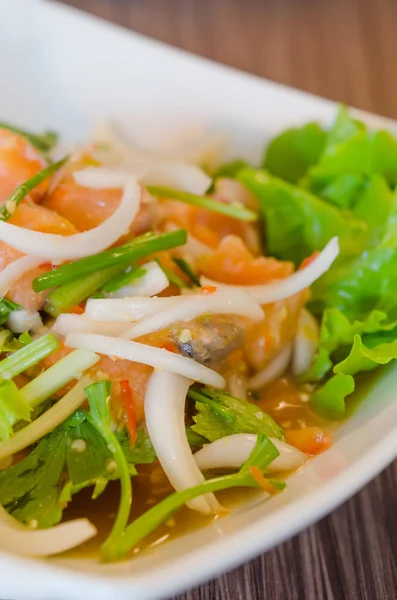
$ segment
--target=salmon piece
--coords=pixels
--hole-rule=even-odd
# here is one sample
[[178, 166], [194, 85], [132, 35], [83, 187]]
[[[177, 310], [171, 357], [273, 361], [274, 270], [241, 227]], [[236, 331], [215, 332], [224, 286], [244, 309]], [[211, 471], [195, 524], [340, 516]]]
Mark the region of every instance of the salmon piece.
[[[36, 231], [64, 235], [71, 235], [78, 232], [71, 223], [57, 214], [40, 205], [35, 204], [29, 199], [24, 201], [10, 218], [8, 222], [17, 226]], [[34, 292], [32, 288], [32, 282], [34, 278], [49, 270], [50, 265], [41, 265], [23, 276], [8, 292], [7, 297], [11, 300], [19, 304], [28, 310], [33, 311], [40, 309], [48, 292], [44, 291], [39, 293]], [[0, 270], [17, 259], [23, 256], [24, 254], [0, 241]]]
[[208, 277], [220, 282], [236, 285], [248, 285], [265, 284], [272, 280], [285, 277], [292, 273], [294, 265], [290, 262], [282, 262], [275, 259], [261, 256], [256, 258], [248, 249], [241, 238], [234, 235], [228, 235], [222, 240], [213, 254], [209, 256], [204, 256], [199, 259], [198, 266], [200, 272]]
[[[144, 399], [149, 378], [153, 370], [152, 367], [122, 359], [113, 359], [107, 356], [101, 356], [100, 361], [86, 372], [96, 380], [108, 378], [112, 383], [111, 402], [112, 400], [112, 410], [118, 422], [122, 422], [126, 418], [124, 402], [123, 402], [118, 384], [121, 381], [128, 380], [136, 407], [136, 415], [138, 424], [144, 420]], [[46, 370], [74, 350], [67, 348], [61, 340], [59, 348], [53, 352], [42, 361], [43, 368]], [[76, 381], [73, 381], [62, 389], [59, 393], [61, 396], [74, 386]]]
[[167, 230], [167, 224], [174, 225], [184, 228], [197, 239], [211, 248], [216, 249], [223, 238], [231, 235], [238, 236], [244, 240], [247, 246], [255, 255], [260, 254], [261, 248], [256, 226], [250, 223], [246, 223], [215, 212], [197, 207], [191, 206], [179, 201], [169, 200], [160, 200], [158, 207], [160, 225]]
[[[85, 231], [96, 227], [111, 216], [117, 208], [120, 202], [122, 190], [118, 189], [92, 189], [83, 187], [76, 183], [72, 174], [68, 174], [44, 200], [43, 205], [66, 218], [80, 231]], [[156, 207], [154, 199], [142, 187], [140, 208], [127, 236], [121, 241], [125, 241], [153, 228], [155, 219]]]
[[[17, 187], [36, 174], [46, 166], [46, 161], [34, 147], [23, 136], [0, 127], [0, 204], [3, 204]], [[48, 187], [48, 181], [44, 181], [32, 191], [31, 195], [32, 201], [38, 201], [46, 191]]]

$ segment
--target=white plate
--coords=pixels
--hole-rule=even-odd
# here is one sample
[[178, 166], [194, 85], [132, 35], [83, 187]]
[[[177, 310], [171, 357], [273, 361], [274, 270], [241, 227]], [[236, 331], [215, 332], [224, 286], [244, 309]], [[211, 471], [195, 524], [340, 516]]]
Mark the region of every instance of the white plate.
[[[0, 119], [39, 130], [45, 127], [57, 128], [67, 139], [85, 139], [96, 119], [107, 116], [123, 124], [131, 136], [145, 145], [174, 145], [213, 130], [227, 130], [230, 134], [229, 154], [255, 160], [260, 157], [264, 141], [286, 126], [311, 120], [329, 122], [336, 110], [333, 103], [196, 58], [61, 6], [41, 0], [0, 0]], [[397, 456], [397, 408], [395, 384], [397, 371], [392, 368], [384, 372], [352, 418], [338, 430], [333, 448], [315, 459], [289, 480], [287, 490], [269, 502], [247, 506], [209, 527], [157, 548], [152, 554], [114, 565], [103, 565], [96, 561], [60, 558], [44, 561], [19, 558], [6, 553], [0, 554], [0, 597], [25, 600], [78, 600], [93, 596], [97, 600], [144, 600], [169, 596], [233, 567], [268, 549], [297, 532], [336, 507], [373, 477]], [[359, 113], [370, 125], [388, 127], [396, 132], [396, 124], [381, 118]]]

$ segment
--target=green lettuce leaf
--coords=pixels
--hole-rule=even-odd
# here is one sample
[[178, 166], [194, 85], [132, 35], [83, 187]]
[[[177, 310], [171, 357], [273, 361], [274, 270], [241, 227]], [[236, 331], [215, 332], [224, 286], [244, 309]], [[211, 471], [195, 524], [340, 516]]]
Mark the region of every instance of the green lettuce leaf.
[[310, 400], [310, 404], [314, 411], [328, 420], [339, 420], [343, 418], [345, 414], [345, 398], [353, 392], [355, 388], [354, 378], [350, 375], [344, 374], [337, 374], [332, 377], [322, 386], [313, 393]]
[[[383, 343], [370, 348], [363, 343], [361, 336], [355, 335], [353, 345], [348, 356], [334, 367], [334, 372], [338, 374], [354, 375], [359, 372], [372, 370], [380, 365], [388, 364], [392, 360], [397, 358], [397, 339], [388, 343]], [[371, 343], [371, 336], [366, 339]]]
[[[365, 183], [365, 179], [362, 175], [352, 174], [343, 174], [335, 177], [329, 183], [317, 190], [318, 194], [322, 199], [333, 204], [342, 209], [348, 210], [353, 208], [358, 195], [362, 189]], [[315, 192], [316, 190], [314, 189], [311, 191]]]
[[263, 433], [268, 436], [283, 439], [283, 431], [268, 414], [252, 403], [240, 400], [226, 393], [206, 388], [193, 387], [189, 391], [188, 396], [196, 402], [195, 406], [198, 413], [193, 418], [195, 424], [190, 428], [196, 433], [210, 441], [214, 441], [220, 438], [237, 433]]
[[327, 375], [332, 368], [335, 375], [313, 393], [311, 400], [311, 407], [327, 419], [341, 419], [345, 412], [345, 397], [354, 391], [354, 376], [361, 372], [368, 371], [397, 358], [397, 329], [396, 322], [388, 322], [387, 314], [381, 311], [372, 311], [365, 321], [357, 320], [351, 323], [338, 309], [327, 309], [324, 313], [321, 326], [318, 354], [308, 372], [301, 378], [307, 381], [320, 381]]
[[316, 165], [310, 169], [309, 178], [316, 185], [329, 183], [333, 177], [345, 174], [355, 174], [368, 175], [377, 174], [382, 176], [392, 185], [397, 184], [397, 142], [388, 131], [368, 131], [364, 124], [352, 118], [345, 107], [341, 106], [334, 124], [328, 134], [324, 150]]
[[274, 175], [291, 183], [297, 183], [306, 173], [309, 168], [317, 162], [325, 146], [327, 136], [324, 130], [317, 123], [310, 123], [300, 128], [293, 128], [286, 131], [271, 141], [266, 151], [262, 167]]
[[221, 177], [228, 178], [236, 178], [239, 172], [240, 171], [248, 166], [247, 162], [241, 159], [237, 159], [227, 163], [226, 163], [219, 167], [217, 171], [213, 175], [213, 180]]
[[360, 252], [364, 245], [367, 234], [367, 227], [364, 222], [356, 218], [351, 212], [343, 211], [312, 194], [307, 190], [292, 185], [272, 176], [265, 172], [247, 169], [239, 173], [239, 178], [258, 199], [264, 221], [268, 253], [281, 259], [292, 260], [297, 264], [314, 252], [322, 249], [332, 237], [339, 236], [342, 251], [348, 255]]
[[347, 355], [348, 349], [353, 343], [356, 335], [372, 334], [383, 335], [388, 332], [388, 337], [397, 324], [394, 322], [388, 323], [388, 318], [386, 313], [381, 311], [375, 310], [369, 314], [367, 318], [363, 321], [356, 320], [352, 324], [347, 317], [337, 308], [331, 308], [324, 311], [321, 323], [319, 345], [317, 354], [313, 363], [307, 372], [302, 376], [302, 380], [309, 381], [319, 381], [330, 371], [335, 361], [331, 361], [331, 357], [337, 350], [340, 357], [341, 354]]

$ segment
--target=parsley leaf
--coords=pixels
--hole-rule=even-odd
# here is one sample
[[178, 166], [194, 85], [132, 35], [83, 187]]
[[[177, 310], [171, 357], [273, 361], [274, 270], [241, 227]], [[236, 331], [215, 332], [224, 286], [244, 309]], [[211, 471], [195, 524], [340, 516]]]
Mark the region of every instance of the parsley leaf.
[[268, 436], [283, 439], [283, 431], [268, 414], [264, 412], [257, 406], [249, 402], [242, 401], [226, 393], [206, 388], [199, 388], [195, 386], [189, 390], [188, 395], [191, 399], [195, 400], [197, 413], [193, 418], [195, 424], [190, 428], [196, 433], [211, 441], [236, 433], [262, 433]]
[[[104, 439], [85, 418], [81, 411], [77, 411], [73, 416], [53, 432], [43, 438], [30, 454], [14, 466], [0, 472], [0, 503], [15, 517], [24, 523], [36, 520], [39, 527], [44, 528], [54, 525], [61, 520], [63, 510], [74, 494], [86, 487], [94, 486], [93, 498], [97, 498], [104, 490], [108, 482], [119, 478], [118, 470], [114, 466], [113, 459]], [[134, 464], [152, 463], [156, 457], [149, 438], [144, 430], [140, 429], [137, 433], [137, 442], [132, 448], [127, 435], [120, 432], [117, 436], [128, 462], [130, 474], [135, 473]]]

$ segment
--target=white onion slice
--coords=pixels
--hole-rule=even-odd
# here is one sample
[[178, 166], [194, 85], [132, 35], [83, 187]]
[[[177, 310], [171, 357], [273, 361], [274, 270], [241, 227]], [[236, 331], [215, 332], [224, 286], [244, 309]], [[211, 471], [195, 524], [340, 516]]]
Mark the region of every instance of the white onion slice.
[[22, 524], [10, 515], [0, 505], [0, 549], [26, 556], [39, 557], [43, 557], [61, 553], [80, 545], [97, 534], [97, 528], [87, 519], [82, 518], [63, 523], [48, 529], [32, 529]]
[[127, 327], [125, 323], [109, 322], [96, 322], [88, 320], [84, 315], [81, 315], [69, 313], [63, 313], [58, 316], [51, 328], [52, 332], [59, 335], [66, 335], [70, 333], [94, 333], [103, 335], [118, 336], [125, 332]]
[[24, 256], [7, 265], [0, 273], [0, 298], [4, 297], [13, 285], [27, 273], [47, 261], [45, 258], [34, 256]]
[[46, 435], [62, 423], [82, 404], [85, 399], [84, 388], [88, 386], [92, 383], [92, 379], [88, 376], [84, 376], [71, 390], [49, 409], [25, 427], [16, 432], [10, 439], [0, 443], [0, 460], [13, 455], [26, 448]]
[[123, 339], [93, 334], [73, 333], [66, 336], [65, 341], [65, 346], [76, 348], [82, 348], [112, 357], [125, 359], [130, 361], [148, 365], [158, 369], [163, 369], [183, 376], [198, 382], [217, 388], [224, 388], [226, 383], [224, 378], [214, 371], [198, 363], [191, 359], [178, 355], [164, 349], [150, 346], [140, 343], [128, 341]]
[[20, 309], [11, 312], [7, 322], [7, 327], [15, 333], [22, 333], [26, 331], [38, 330], [42, 325], [42, 320], [40, 315], [38, 311], [29, 311], [24, 309]]
[[113, 299], [92, 299], [87, 301], [85, 312], [86, 318], [93, 321], [129, 322], [143, 318], [146, 318], [158, 312], [180, 304], [184, 301], [184, 297], [168, 297], [156, 298], [134, 297], [135, 298]]
[[315, 318], [306, 309], [302, 309], [298, 317], [297, 332], [294, 343], [292, 365], [292, 371], [294, 375], [298, 376], [305, 372], [310, 366], [318, 346], [320, 332], [320, 328]]
[[148, 297], [158, 294], [164, 290], [169, 286], [169, 281], [162, 269], [156, 261], [153, 261], [141, 266], [147, 272], [135, 281], [134, 280], [130, 283], [113, 292], [107, 293], [106, 296], [112, 298], [123, 298], [135, 296]]
[[45, 256], [52, 260], [60, 260], [75, 259], [99, 253], [109, 247], [127, 232], [139, 209], [140, 197], [140, 189], [136, 181], [131, 176], [125, 186], [119, 206], [109, 218], [98, 226], [85, 232], [68, 236], [64, 236], [57, 234], [43, 233], [19, 227], [4, 221], [0, 221], [0, 240], [20, 251], [33, 256]]
[[74, 179], [80, 185], [94, 189], [111, 188], [119, 188], [124, 186], [129, 177], [134, 176], [142, 185], [162, 186], [199, 195], [203, 195], [209, 188], [212, 180], [203, 170], [196, 166], [187, 164], [162, 161], [156, 162], [145, 160], [135, 161], [117, 168], [91, 167], [74, 172]]
[[[309, 287], [326, 272], [327, 272], [335, 260], [339, 253], [338, 237], [334, 237], [322, 251], [308, 266], [301, 270], [296, 272], [290, 276], [268, 284], [260, 285], [255, 285], [239, 286], [239, 289], [243, 289], [262, 305], [269, 304], [284, 299], [288, 298]], [[202, 277], [201, 281], [203, 285], [213, 285], [222, 288], [232, 289], [238, 287], [231, 285], [221, 283]]]
[[[256, 444], [257, 438], [256, 434], [233, 434], [205, 445], [193, 455], [200, 470], [219, 468], [240, 468], [247, 459]], [[295, 447], [274, 438], [269, 438], [276, 447], [280, 454], [278, 457], [269, 464], [266, 470], [270, 472], [298, 470], [307, 460], [307, 456]]]
[[211, 185], [212, 179], [200, 168], [196, 166], [182, 163], [164, 162], [158, 162], [151, 166], [141, 180], [144, 185], [159, 186], [170, 187], [168, 188], [184, 191], [192, 194], [201, 195], [205, 194]]
[[261, 389], [276, 379], [284, 374], [290, 362], [292, 354], [292, 343], [288, 343], [282, 351], [273, 358], [271, 360], [266, 366], [248, 381], [248, 389], [253, 390]]
[[107, 168], [105, 167], [89, 167], [81, 170], [75, 171], [74, 170], [73, 177], [76, 183], [86, 188], [95, 189], [108, 189], [123, 188], [126, 182], [131, 175], [127, 170]]
[[[145, 419], [148, 432], [160, 463], [174, 489], [179, 491], [202, 484], [205, 480], [196, 463], [186, 437], [185, 424], [185, 401], [188, 390], [193, 381], [184, 377], [164, 371], [155, 371], [149, 381], [145, 398]], [[186, 504], [191, 508], [206, 514], [219, 510], [220, 506], [212, 493], [192, 500]]]
[[225, 162], [224, 156], [229, 140], [229, 135], [222, 131], [206, 132], [192, 142], [186, 142], [175, 148], [154, 149], [144, 148], [131, 142], [127, 143], [118, 135], [113, 124], [108, 121], [100, 121], [94, 130], [93, 141], [99, 146], [103, 146], [95, 152], [101, 161], [119, 163], [125, 161], [132, 162], [143, 158], [153, 161], [165, 159], [192, 164], [201, 164], [211, 165], [215, 168]]
[[248, 397], [247, 390], [247, 379], [245, 374], [238, 372], [236, 372], [227, 378], [227, 390], [229, 394], [241, 400], [246, 401]]
[[255, 322], [261, 322], [264, 318], [264, 313], [260, 306], [248, 294], [238, 289], [232, 291], [226, 290], [220, 290], [208, 295], [201, 294], [197, 294], [190, 296], [185, 296], [182, 302], [175, 306], [154, 315], [133, 325], [123, 336], [126, 339], [133, 339], [153, 332], [162, 329], [179, 320], [191, 320], [199, 316], [207, 313], [214, 314], [230, 314], [243, 316]]

